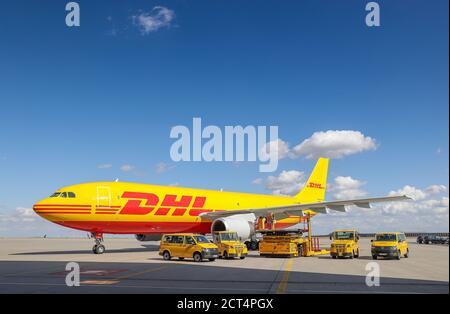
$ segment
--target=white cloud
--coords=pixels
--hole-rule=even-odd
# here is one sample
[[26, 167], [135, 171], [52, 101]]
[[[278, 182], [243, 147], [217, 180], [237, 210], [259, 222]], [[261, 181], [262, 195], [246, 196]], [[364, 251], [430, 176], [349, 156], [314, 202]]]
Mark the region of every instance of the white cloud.
[[447, 187], [444, 185], [431, 185], [425, 189], [425, 193], [429, 195], [439, 194], [447, 191]]
[[258, 178], [254, 180], [253, 179], [252, 184], [258, 185], [261, 185], [263, 183], [263, 179], [262, 178]]
[[170, 165], [163, 162], [159, 163], [158, 163], [155, 168], [156, 173], [160, 174], [168, 171], [176, 167], [176, 165]]
[[339, 176], [334, 179], [334, 183], [330, 185], [329, 190], [334, 192], [333, 198], [339, 200], [348, 199], [352, 199], [361, 198], [367, 196], [367, 192], [362, 189], [362, 186], [366, 183], [361, 181], [360, 181], [349, 176]]
[[134, 170], [135, 168], [135, 166], [127, 164], [123, 165], [120, 167], [120, 171], [121, 170], [125, 172], [129, 172]]
[[13, 213], [9, 214], [1, 214], [0, 217], [0, 222], [5, 223], [11, 222], [15, 223], [20, 222], [31, 222], [35, 221], [37, 217], [32, 208], [21, 207], [17, 207]]
[[107, 169], [112, 168], [112, 164], [100, 164], [96, 167], [99, 169]]
[[346, 130], [330, 130], [326, 131], [315, 132], [312, 136], [293, 148], [293, 153], [297, 156], [306, 156], [307, 159], [311, 159], [321, 157], [338, 158], [368, 150], [375, 150], [377, 146], [374, 139], [365, 135], [358, 131]]
[[263, 157], [263, 159], [267, 159], [270, 155], [271, 153], [273, 154], [277, 154], [279, 160], [286, 158], [290, 153], [289, 144], [281, 139], [278, 139], [264, 144], [261, 148], [261, 152], [260, 153]]
[[171, 23], [174, 19], [175, 15], [174, 11], [162, 6], [156, 6], [149, 12], [143, 12], [140, 14], [132, 17], [134, 24], [138, 26], [144, 36], [145, 35], [158, 30], [165, 27], [170, 27]]
[[[304, 172], [293, 170], [288, 171], [283, 171], [277, 176], [270, 176], [266, 179], [265, 183], [265, 187], [269, 190], [271, 190], [274, 195], [294, 195], [299, 192], [300, 189], [304, 186], [305, 182], [304, 176]], [[259, 181], [260, 183], [263, 181]]]
[[443, 193], [447, 191], [447, 187], [444, 185], [431, 185], [426, 188], [423, 190], [417, 188], [413, 186], [407, 185], [402, 188], [398, 190], [394, 191], [392, 191], [388, 194], [391, 196], [398, 195], [406, 195], [413, 198], [415, 200], [419, 201], [431, 196]]

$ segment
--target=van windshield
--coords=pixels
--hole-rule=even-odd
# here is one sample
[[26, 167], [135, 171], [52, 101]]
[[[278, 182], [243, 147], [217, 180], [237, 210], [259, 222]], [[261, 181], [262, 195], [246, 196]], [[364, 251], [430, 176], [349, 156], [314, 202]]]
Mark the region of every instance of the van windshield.
[[224, 241], [236, 241], [238, 240], [237, 233], [221, 233], [220, 236], [221, 236], [221, 240]]
[[396, 234], [379, 234], [377, 235], [376, 236], [376, 241], [397, 241]]
[[195, 236], [196, 242], [199, 243], [210, 243], [210, 242], [206, 237], [202, 236]]
[[353, 240], [354, 238], [354, 232], [348, 231], [338, 231], [334, 233], [334, 239], [339, 240]]

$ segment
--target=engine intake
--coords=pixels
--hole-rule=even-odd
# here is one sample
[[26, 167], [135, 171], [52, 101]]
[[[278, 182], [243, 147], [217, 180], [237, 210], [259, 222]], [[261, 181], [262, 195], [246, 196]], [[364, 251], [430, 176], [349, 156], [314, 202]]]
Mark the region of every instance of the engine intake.
[[243, 214], [239, 215], [236, 215], [228, 217], [220, 218], [214, 220], [211, 226], [211, 233], [222, 231], [235, 231], [238, 235], [241, 240], [244, 241], [251, 238], [255, 233], [255, 225], [254, 227], [255, 215], [253, 214]]

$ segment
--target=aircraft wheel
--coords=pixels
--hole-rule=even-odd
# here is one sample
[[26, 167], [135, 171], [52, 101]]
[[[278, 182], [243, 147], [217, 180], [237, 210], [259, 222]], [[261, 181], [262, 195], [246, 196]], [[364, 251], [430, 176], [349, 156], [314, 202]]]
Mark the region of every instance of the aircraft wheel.
[[397, 253], [396, 259], [399, 260], [401, 259], [401, 253], [400, 249]]
[[226, 251], [224, 251], [223, 256], [224, 259], [228, 259], [229, 257], [228, 252]]
[[409, 257], [409, 249], [408, 249], [405, 254], [404, 257], [407, 258]]
[[258, 241], [251, 241], [250, 244], [250, 249], [254, 251], [258, 250], [259, 246], [259, 245]]
[[104, 246], [100, 244], [101, 245], [95, 245], [93, 248], [93, 252], [96, 254], [103, 254], [105, 251], [105, 246]]
[[215, 258], [209, 258], [209, 261], [213, 262], [214, 260], [215, 262]]
[[373, 260], [377, 260], [377, 255], [372, 255]]

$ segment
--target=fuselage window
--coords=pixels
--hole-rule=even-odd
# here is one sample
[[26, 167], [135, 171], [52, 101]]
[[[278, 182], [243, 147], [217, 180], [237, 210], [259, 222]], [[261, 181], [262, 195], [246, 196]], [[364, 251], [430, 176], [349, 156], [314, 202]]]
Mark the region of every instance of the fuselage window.
[[76, 197], [75, 193], [71, 192], [68, 192], [68, 197], [71, 198], [75, 198]]
[[59, 197], [61, 193], [60, 192], [56, 192], [54, 193], [49, 197]]
[[59, 197], [66, 198], [67, 198], [67, 192], [62, 192]]

